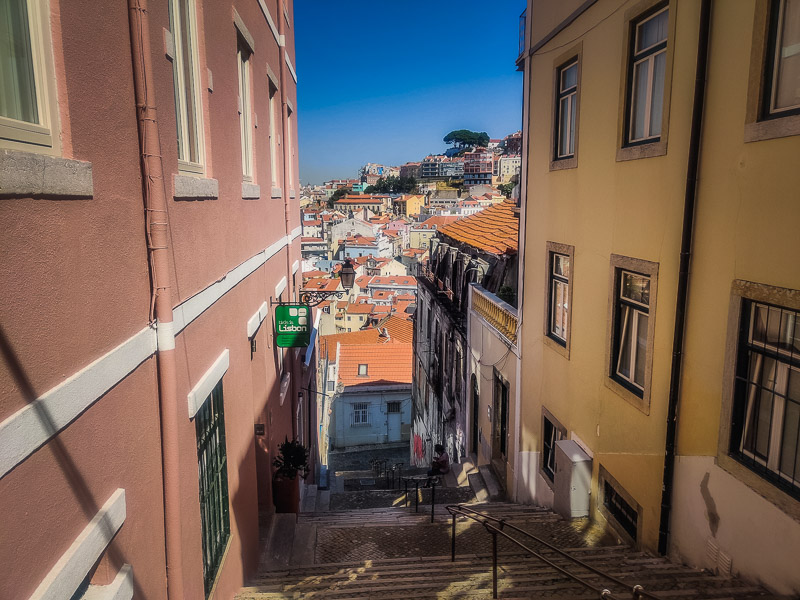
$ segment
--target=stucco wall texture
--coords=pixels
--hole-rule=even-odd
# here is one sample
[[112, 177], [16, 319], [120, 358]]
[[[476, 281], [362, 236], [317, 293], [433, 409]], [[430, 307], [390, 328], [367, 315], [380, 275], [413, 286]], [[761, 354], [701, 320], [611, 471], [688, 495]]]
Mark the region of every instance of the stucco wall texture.
[[[292, 3], [276, 0], [263, 2], [286, 45], [280, 48], [258, 3], [196, 0], [199, 67], [206, 177], [219, 180], [218, 199], [179, 202], [171, 197], [178, 161], [172, 62], [164, 51], [164, 31], [170, 29], [169, 2], [150, 2], [148, 10], [153, 71], [168, 208], [171, 282], [175, 306], [224, 278], [234, 268], [278, 241], [291, 240], [252, 273], [210, 305], [175, 337], [180, 423], [178, 431], [161, 431], [156, 355], [147, 358], [74, 419], [0, 479], [0, 512], [3, 516], [0, 550], [0, 598], [28, 598], [116, 489], [125, 489], [127, 519], [90, 576], [94, 584], [108, 584], [125, 562], [133, 566], [135, 599], [166, 599], [165, 534], [161, 446], [163, 433], [179, 440], [183, 585], [186, 598], [204, 598], [196, 431], [188, 412], [187, 395], [226, 348], [231, 361], [223, 380], [231, 538], [214, 588], [214, 598], [231, 598], [258, 564], [258, 509], [271, 511], [271, 460], [280, 442], [294, 435], [301, 370], [292, 351], [287, 352], [284, 369], [292, 373], [292, 384], [283, 397], [270, 315], [255, 335], [257, 349], [252, 355], [246, 324], [285, 276], [287, 299], [296, 293], [291, 265], [300, 258], [299, 239], [290, 236], [299, 225], [299, 206], [289, 190], [298, 190], [296, 111], [291, 136], [286, 128], [287, 102], [297, 111], [296, 84], [286, 65], [285, 54], [295, 68]], [[16, 412], [149, 326], [151, 293], [127, 3], [98, 7], [91, 0], [49, 1], [50, 21], [62, 157], [92, 163], [94, 197], [78, 200], [11, 197], [0, 200], [0, 221], [5, 225], [0, 251], [0, 422], [14, 418]], [[237, 37], [232, 8], [238, 12], [255, 42], [251, 61], [255, 184], [260, 185], [261, 198], [243, 200], [238, 102]], [[278, 77], [281, 108], [276, 182], [283, 195], [273, 198], [270, 165], [268, 66]], [[254, 437], [254, 423], [266, 424], [266, 436]], [[287, 160], [293, 160], [290, 181]]]

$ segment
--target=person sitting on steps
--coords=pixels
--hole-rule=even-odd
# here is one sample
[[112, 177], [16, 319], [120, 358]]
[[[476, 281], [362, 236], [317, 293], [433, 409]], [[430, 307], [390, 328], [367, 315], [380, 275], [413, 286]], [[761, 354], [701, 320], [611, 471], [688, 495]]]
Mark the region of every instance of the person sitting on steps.
[[[436, 456], [431, 464], [431, 468], [426, 475], [431, 478], [446, 474], [450, 469], [450, 460], [442, 444], [436, 444], [434, 448]], [[430, 480], [426, 485], [426, 487], [430, 485]]]

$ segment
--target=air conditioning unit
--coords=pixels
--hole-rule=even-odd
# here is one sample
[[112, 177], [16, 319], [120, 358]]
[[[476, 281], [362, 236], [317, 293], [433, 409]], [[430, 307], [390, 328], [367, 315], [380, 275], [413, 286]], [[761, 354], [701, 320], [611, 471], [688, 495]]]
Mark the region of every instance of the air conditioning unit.
[[553, 510], [565, 518], [578, 518], [588, 516], [589, 511], [592, 473], [592, 460], [574, 440], [560, 440], [555, 443], [555, 458], [554, 497]]

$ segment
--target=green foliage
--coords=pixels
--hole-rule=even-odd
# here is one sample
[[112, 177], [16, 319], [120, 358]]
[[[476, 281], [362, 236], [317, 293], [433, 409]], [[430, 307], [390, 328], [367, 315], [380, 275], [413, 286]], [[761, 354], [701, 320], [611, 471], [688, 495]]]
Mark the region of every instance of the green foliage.
[[452, 131], [443, 138], [444, 143], [452, 144], [457, 148], [461, 148], [481, 146], [487, 146], [490, 139], [486, 132], [474, 132], [470, 130], [462, 129]]
[[392, 193], [400, 193], [405, 194], [414, 192], [416, 189], [416, 179], [413, 177], [400, 177], [391, 176], [384, 178], [379, 178], [375, 185], [369, 186], [365, 189], [365, 193], [377, 193], [381, 194]]
[[346, 195], [351, 193], [353, 191], [349, 188], [345, 187], [344, 188], [340, 188], [335, 191], [328, 200], [328, 206], [333, 209], [334, 203]]
[[502, 193], [508, 198], [510, 198], [514, 188], [516, 184], [512, 182], [508, 182], [510, 183], [500, 184], [497, 186], [498, 190]]
[[308, 451], [303, 444], [296, 440], [289, 441], [287, 436], [284, 442], [279, 445], [279, 455], [274, 458], [273, 464], [277, 469], [276, 475], [292, 479], [296, 477], [299, 471], [304, 478], [309, 469], [308, 460]]
[[510, 286], [506, 285], [502, 285], [499, 290], [497, 294], [498, 298], [511, 305], [514, 306], [516, 301], [516, 293], [514, 289]]

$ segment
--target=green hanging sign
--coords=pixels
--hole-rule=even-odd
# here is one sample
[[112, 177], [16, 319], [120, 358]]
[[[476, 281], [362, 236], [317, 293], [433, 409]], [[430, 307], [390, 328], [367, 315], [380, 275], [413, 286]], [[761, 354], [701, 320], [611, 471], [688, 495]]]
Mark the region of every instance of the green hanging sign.
[[311, 319], [311, 311], [309, 306], [301, 304], [282, 304], [275, 307], [276, 346], [284, 348], [297, 347], [307, 347], [310, 342], [312, 328]]

